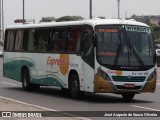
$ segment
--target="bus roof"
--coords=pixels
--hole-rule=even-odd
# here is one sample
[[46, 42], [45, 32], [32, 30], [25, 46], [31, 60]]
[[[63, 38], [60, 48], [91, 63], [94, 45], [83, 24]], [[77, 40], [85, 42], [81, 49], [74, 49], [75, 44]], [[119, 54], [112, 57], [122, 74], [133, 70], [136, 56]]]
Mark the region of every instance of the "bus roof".
[[136, 20], [131, 20], [115, 19], [90, 19], [86, 20], [78, 21], [74, 21], [58, 22], [49, 22], [37, 24], [27, 24], [17, 25], [13, 25], [7, 26], [6, 30], [7, 29], [11, 29], [26, 28], [34, 28], [47, 27], [62, 26], [80, 25], [89, 25], [93, 26], [107, 24], [118, 24], [116, 25], [120, 24], [133, 25], [135, 25], [149, 27], [149, 26], [143, 23], [135, 21]]

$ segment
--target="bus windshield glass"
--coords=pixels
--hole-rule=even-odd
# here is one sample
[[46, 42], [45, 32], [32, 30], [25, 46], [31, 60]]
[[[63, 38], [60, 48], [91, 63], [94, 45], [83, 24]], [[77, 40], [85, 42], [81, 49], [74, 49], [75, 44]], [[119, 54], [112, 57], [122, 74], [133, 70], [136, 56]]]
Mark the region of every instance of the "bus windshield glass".
[[125, 68], [126, 66], [131, 67], [151, 66], [152, 65], [153, 66], [155, 62], [154, 61], [154, 57], [155, 53], [154, 49], [154, 45], [150, 28], [142, 26], [122, 25], [114, 25], [110, 26], [106, 25], [104, 26], [98, 26], [96, 27], [97, 45], [97, 58], [99, 63], [103, 65], [108, 65], [113, 67], [120, 66]]

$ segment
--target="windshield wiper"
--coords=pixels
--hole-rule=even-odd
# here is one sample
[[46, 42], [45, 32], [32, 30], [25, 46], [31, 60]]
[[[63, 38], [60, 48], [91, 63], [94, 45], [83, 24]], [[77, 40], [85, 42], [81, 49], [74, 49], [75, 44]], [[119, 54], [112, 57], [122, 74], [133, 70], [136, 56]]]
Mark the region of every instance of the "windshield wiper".
[[[128, 37], [129, 48], [131, 48], [132, 49], [134, 54], [136, 57], [139, 63], [143, 66], [145, 66], [142, 60], [136, 50], [130, 42], [129, 38]], [[130, 54], [131, 51], [128, 50], [128, 54]]]
[[142, 66], [145, 66], [142, 60], [136, 50], [131, 43], [129, 38], [127, 37], [127, 33], [125, 29], [125, 34], [127, 41], [129, 45], [127, 46], [129, 46], [128, 50], [128, 54], [129, 64], [130, 66], [130, 59], [131, 49], [132, 49], [134, 54], [138, 61]]

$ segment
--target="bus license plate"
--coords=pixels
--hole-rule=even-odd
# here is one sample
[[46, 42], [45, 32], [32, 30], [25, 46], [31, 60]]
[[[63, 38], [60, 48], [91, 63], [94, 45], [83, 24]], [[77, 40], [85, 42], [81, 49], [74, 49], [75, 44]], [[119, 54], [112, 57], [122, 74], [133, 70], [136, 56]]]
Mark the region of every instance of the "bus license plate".
[[124, 84], [124, 87], [127, 88], [134, 88], [135, 86], [135, 84]]

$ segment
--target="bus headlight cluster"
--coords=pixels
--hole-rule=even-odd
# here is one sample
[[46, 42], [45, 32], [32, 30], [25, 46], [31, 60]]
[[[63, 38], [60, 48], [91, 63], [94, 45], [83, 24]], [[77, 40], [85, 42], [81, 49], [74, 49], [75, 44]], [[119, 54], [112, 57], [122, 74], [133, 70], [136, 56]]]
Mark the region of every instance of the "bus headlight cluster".
[[157, 75], [156, 69], [152, 74], [149, 75], [151, 76], [149, 76], [147, 81], [152, 79], [155, 75]]
[[109, 81], [111, 80], [108, 74], [102, 70], [100, 69], [102, 68], [98, 68], [98, 73], [100, 76], [106, 80], [110, 80]]

